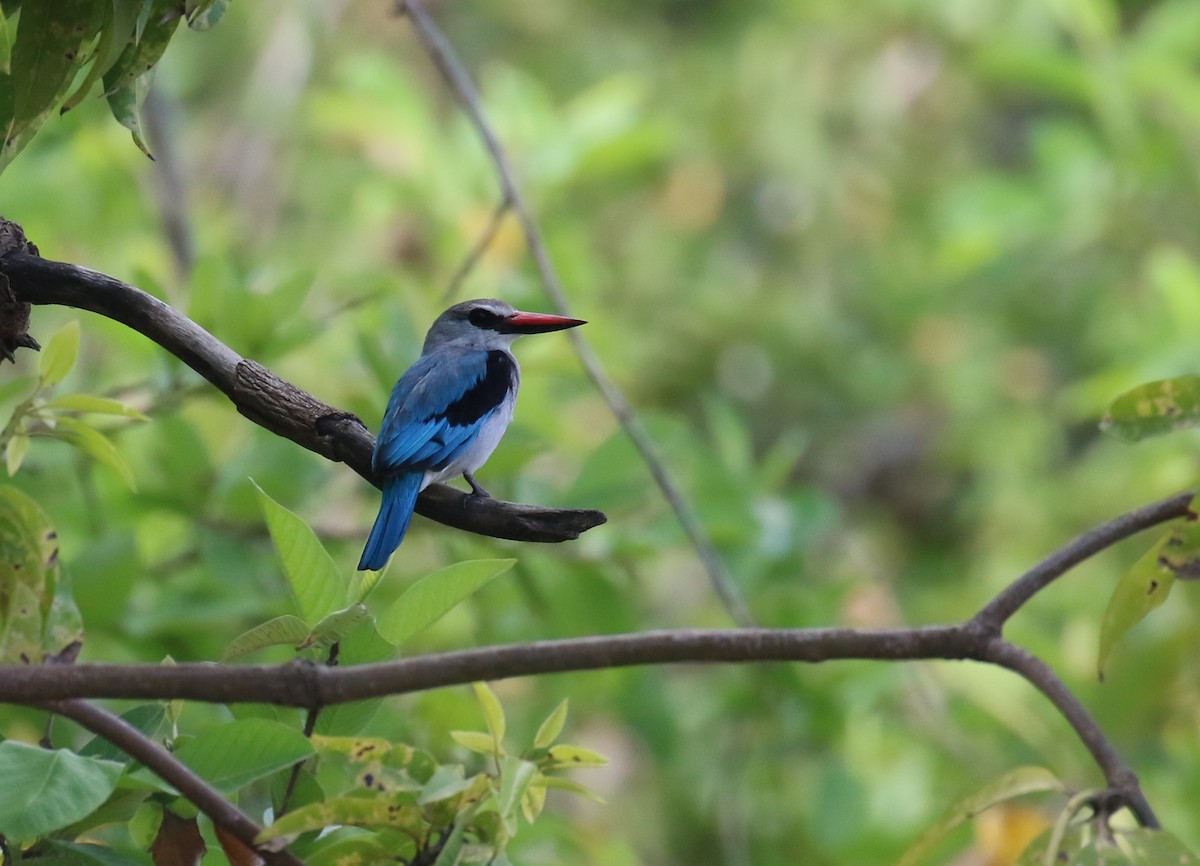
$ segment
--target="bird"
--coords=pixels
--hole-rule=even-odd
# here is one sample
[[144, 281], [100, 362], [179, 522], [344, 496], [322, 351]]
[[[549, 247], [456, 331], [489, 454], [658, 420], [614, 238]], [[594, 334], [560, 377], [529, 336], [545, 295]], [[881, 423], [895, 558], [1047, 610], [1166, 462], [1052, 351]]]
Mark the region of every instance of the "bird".
[[512, 419], [520, 380], [520, 368], [510, 349], [516, 337], [573, 328], [587, 323], [583, 320], [556, 315], [520, 311], [499, 299], [474, 299], [451, 306], [435, 320], [427, 333], [419, 359], [399, 378], [390, 396], [372, 456], [372, 470], [382, 489], [382, 504], [359, 561], [358, 571], [380, 571], [405, 537], [419, 493], [428, 485], [462, 475], [476, 496], [490, 496], [473, 477], [494, 451]]

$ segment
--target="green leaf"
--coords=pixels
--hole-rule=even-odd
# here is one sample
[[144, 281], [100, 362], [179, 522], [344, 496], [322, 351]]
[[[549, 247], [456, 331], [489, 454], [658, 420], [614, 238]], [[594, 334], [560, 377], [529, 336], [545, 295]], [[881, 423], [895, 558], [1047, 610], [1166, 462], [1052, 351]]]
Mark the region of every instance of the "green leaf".
[[463, 600], [514, 565], [515, 559], [494, 559], [465, 561], [448, 566], [426, 576], [409, 587], [379, 618], [378, 627], [381, 635], [394, 645], [400, 645], [436, 621]]
[[399, 830], [415, 837], [421, 834], [426, 825], [422, 809], [414, 803], [407, 794], [398, 798], [334, 798], [289, 812], [260, 833], [254, 842], [262, 844], [278, 838], [286, 838], [336, 825], [388, 828]]
[[474, 778], [466, 778], [462, 765], [441, 765], [422, 788], [417, 796], [417, 803], [423, 805], [448, 799], [471, 787], [474, 782]]
[[93, 38], [99, 19], [93, 17], [91, 0], [55, 0], [55, 2], [29, 2], [22, 8], [9, 59], [10, 78], [0, 90], [0, 129], [3, 133], [0, 166], [1, 171], [33, 136], [53, 110], [61, 92], [67, 87], [76, 70], [80, 51], [84, 41]]
[[140, 111], [150, 84], [152, 70], [164, 53], [182, 18], [179, 0], [152, 0], [143, 28], [134, 41], [128, 43], [120, 55], [103, 77], [105, 89], [113, 116], [132, 133], [136, 145], [149, 156], [149, 151], [141, 135]]
[[311, 631], [308, 625], [298, 617], [291, 615], [283, 615], [260, 624], [244, 632], [228, 644], [219, 660], [225, 662], [240, 656], [269, 646], [289, 644], [296, 647], [309, 638]]
[[898, 861], [897, 866], [914, 866], [924, 863], [929, 852], [953, 829], [966, 820], [997, 804], [1029, 793], [1066, 790], [1064, 784], [1047, 769], [1035, 766], [1024, 766], [1008, 772], [975, 790], [950, 805], [936, 823], [923, 833]]
[[72, 417], [60, 417], [53, 429], [39, 432], [38, 435], [65, 441], [97, 461], [116, 470], [132, 491], [137, 489], [136, 482], [131, 467], [111, 440], [94, 428]]
[[450, 736], [461, 745], [471, 751], [482, 754], [494, 756], [499, 756], [503, 754], [493, 737], [487, 733], [475, 731], [450, 731]]
[[0, 832], [12, 843], [28, 840], [69, 825], [82, 819], [102, 805], [114, 790], [124, 768], [118, 763], [82, 757], [66, 750], [48, 750], [11, 740], [0, 743], [0, 779], [4, 780], [5, 795], [0, 798]]
[[62, 570], [56, 570], [53, 594], [44, 622], [42, 636], [42, 648], [47, 655], [56, 656], [74, 646], [82, 644], [84, 637], [83, 619], [80, 611], [73, 598], [69, 572]]
[[100, 6], [105, 12], [101, 27], [100, 40], [94, 51], [94, 56], [88, 74], [72, 94], [64, 102], [61, 112], [69, 111], [85, 99], [95, 84], [114, 64], [133, 39], [138, 18], [144, 4], [141, 0], [103, 0]]
[[[156, 739], [165, 719], [165, 707], [160, 703], [137, 705], [120, 714], [120, 718], [125, 722], [152, 739]], [[127, 754], [101, 737], [95, 736], [78, 750], [78, 754], [84, 757], [98, 758], [128, 765], [134, 761]]]
[[309, 526], [291, 511], [278, 504], [256, 484], [261, 504], [271, 537], [300, 610], [301, 616], [309, 625], [318, 623], [326, 616], [344, 605], [346, 594], [346, 585], [339, 575], [338, 569]]
[[[388, 660], [395, 657], [396, 651], [392, 645], [380, 637], [372, 621], [361, 622], [339, 641], [339, 664], [345, 667]], [[327, 708], [319, 715], [315, 730], [319, 733], [329, 735], [344, 735], [358, 733], [370, 720], [382, 702], [383, 698], [372, 698], [359, 701], [340, 704]]]
[[30, 436], [18, 432], [11, 437], [6, 448], [6, 466], [8, 474], [11, 477], [15, 475], [21, 466], [28, 451], [30, 443]]
[[200, 2], [189, 2], [186, 14], [189, 27], [196, 31], [206, 30], [218, 23], [225, 13], [231, 0], [200, 0]]
[[542, 775], [537, 783], [546, 787], [564, 790], [583, 797], [597, 803], [606, 804], [605, 800], [586, 786], [569, 779], [555, 776], [548, 776]]
[[1166, 831], [1135, 827], [1114, 830], [1112, 841], [1103, 833], [1097, 833], [1091, 821], [1077, 821], [1064, 830], [1053, 828], [1042, 833], [1023, 851], [1014, 866], [1122, 866], [1200, 866], [1200, 859], [1174, 836]]
[[548, 765], [548, 769], [558, 769], [572, 767], [583, 767], [590, 768], [603, 766], [608, 763], [608, 758], [588, 748], [567, 744], [560, 744], [550, 748], [547, 753], [551, 763]]
[[38, 855], [35, 862], [40, 866], [140, 866], [139, 861], [128, 858], [107, 847], [92, 843], [71, 842], [61, 839], [45, 839], [38, 845]]
[[356, 603], [344, 609], [331, 613], [316, 624], [297, 649], [305, 649], [312, 646], [328, 646], [339, 641], [357, 626], [370, 618], [370, 614], [366, 606], [360, 603]]
[[1166, 863], [1175, 866], [1200, 866], [1200, 858], [1183, 844], [1177, 837], [1164, 830], [1154, 830], [1143, 827], [1134, 827], [1120, 831], [1121, 847], [1129, 852], [1129, 862], [1138, 866], [1161, 866]]
[[89, 394], [78, 393], [58, 396], [50, 399], [41, 404], [39, 409], [60, 412], [65, 411], [83, 413], [111, 415], [130, 418], [142, 421], [149, 419], [143, 413], [117, 400]]
[[314, 747], [302, 733], [288, 726], [268, 720], [251, 718], [231, 722], [209, 730], [195, 739], [185, 743], [176, 750], [174, 755], [224, 793], [232, 793], [251, 782], [310, 757], [315, 753]]
[[1116, 643], [1153, 610], [1164, 603], [1177, 579], [1195, 579], [1200, 576], [1200, 522], [1186, 521], [1175, 526], [1170, 532], [1163, 536], [1126, 572], [1118, 583], [1110, 599], [1101, 624], [1097, 665], [1099, 675], [1102, 679], [1105, 666]]
[[557, 739], [564, 727], [568, 713], [568, 700], [564, 698], [555, 709], [545, 720], [537, 731], [533, 744], [533, 748], [547, 748]]
[[498, 797], [498, 808], [510, 836], [515, 834], [517, 829], [516, 822], [518, 810], [532, 782], [539, 774], [538, 768], [531, 762], [512, 756], [502, 758], [500, 791]]
[[1102, 430], [1121, 440], [1133, 442], [1200, 424], [1200, 375], [1185, 375], [1143, 384], [1120, 395], [1110, 403], [1100, 425]]
[[48, 344], [39, 357], [39, 373], [44, 386], [53, 386], [62, 381], [75, 365], [81, 338], [81, 329], [78, 320], [71, 320], [54, 333]]
[[506, 723], [503, 708], [495, 694], [485, 682], [474, 682], [472, 687], [483, 711], [485, 720], [488, 730], [498, 747], [502, 743], [506, 730]]
[[40, 599], [26, 583], [17, 583], [9, 589], [6, 605], [7, 609], [0, 633], [0, 663], [11, 664], [28, 664], [41, 662], [43, 657], [42, 644], [43, 620]]
[[544, 784], [538, 784], [537, 778], [529, 786], [521, 802], [521, 810], [526, 819], [530, 824], [534, 823], [543, 810], [545, 805], [548, 790]]

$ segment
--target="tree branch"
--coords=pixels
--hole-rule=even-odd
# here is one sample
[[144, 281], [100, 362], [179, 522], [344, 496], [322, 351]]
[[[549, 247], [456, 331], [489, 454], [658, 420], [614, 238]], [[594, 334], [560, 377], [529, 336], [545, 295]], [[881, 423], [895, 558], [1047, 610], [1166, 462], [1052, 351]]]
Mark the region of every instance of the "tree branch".
[[[343, 462], [374, 485], [371, 461], [374, 439], [358, 418], [326, 404], [275, 375], [259, 363], [245, 359], [200, 326], [153, 296], [107, 275], [77, 265], [52, 261], [22, 252], [13, 252], [0, 258], [0, 269], [17, 301], [38, 305], [55, 304], [91, 311], [127, 325], [169, 351], [224, 393], [244, 416], [268, 430], [331, 460]], [[545, 508], [474, 496], [445, 485], [433, 485], [423, 492], [416, 508], [420, 514], [449, 526], [485, 535], [522, 541], [555, 542], [570, 540], [607, 519], [600, 511]]]
[[[45, 709], [72, 719], [128, 754], [176, 789], [202, 812], [273, 866], [304, 866], [287, 851], [273, 851], [256, 848], [255, 839], [263, 829], [235, 807], [221, 794], [165, 749], [119, 717], [99, 707], [81, 700], [62, 700], [43, 703]], [[38, 669], [51, 670], [55, 666], [47, 666]]]
[[1076, 565], [1108, 547], [1147, 528], [1178, 518], [1192, 515], [1190, 505], [1196, 493], [1185, 491], [1119, 516], [1104, 524], [1089, 530], [1040, 562], [1011, 584], [975, 615], [974, 621], [981, 626], [999, 632], [1007, 620], [1024, 604], [1038, 592]]
[[[509, 159], [485, 112], [475, 87], [453, 48], [429, 16], [420, 0], [397, 0], [398, 9], [407, 13], [419, 41], [453, 92], [457, 95], [491, 159], [501, 188], [502, 198], [500, 208], [512, 206], [547, 293], [560, 315], [570, 315], [566, 294], [550, 258], [540, 229], [518, 185]], [[694, 509], [671, 475], [654, 442], [642, 425], [634, 409], [608, 376], [584, 337], [575, 330], [567, 334], [584, 370], [638, 451], [660, 491], [676, 515], [700, 561], [716, 594], [734, 622], [743, 626], [754, 626], [754, 619], [737, 585]]]

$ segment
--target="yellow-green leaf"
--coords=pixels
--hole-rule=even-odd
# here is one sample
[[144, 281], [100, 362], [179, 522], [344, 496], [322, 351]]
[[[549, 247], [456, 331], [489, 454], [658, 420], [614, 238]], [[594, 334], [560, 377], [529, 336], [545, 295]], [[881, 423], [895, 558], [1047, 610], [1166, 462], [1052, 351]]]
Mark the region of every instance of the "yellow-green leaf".
[[1160, 538], [1125, 574], [1118, 583], [1110, 599], [1101, 624], [1097, 667], [1101, 677], [1115, 644], [1153, 610], [1165, 602], [1176, 579], [1195, 579], [1200, 576], [1200, 522], [1186, 521], [1178, 524], [1168, 533]]
[[568, 699], [563, 699], [552, 713], [547, 717], [538, 730], [533, 743], [533, 748], [548, 748], [557, 738], [564, 727], [568, 712]]
[[550, 748], [548, 754], [550, 761], [549, 769], [558, 769], [570, 767], [599, 767], [608, 764], [608, 758], [588, 748], [566, 744], [560, 744]]
[[1110, 403], [1100, 425], [1102, 430], [1122, 440], [1132, 442], [1200, 424], [1200, 375], [1186, 375], [1147, 383], [1121, 394]]
[[59, 329], [52, 337], [39, 357], [39, 372], [43, 385], [52, 386], [63, 380], [75, 365], [80, 342], [81, 332], [78, 320], [71, 320]]
[[220, 660], [223, 662], [265, 647], [284, 644], [297, 646], [310, 637], [310, 628], [303, 620], [292, 615], [283, 615], [260, 624], [246, 631], [233, 640], [225, 649]]
[[296, 515], [275, 501], [264, 491], [255, 484], [271, 537], [300, 610], [301, 617], [308, 623], [315, 624], [345, 604], [346, 587], [335, 564], [308, 525]]
[[497, 752], [506, 732], [506, 723], [503, 708], [495, 694], [485, 682], [476, 682], [471, 685], [483, 710], [486, 724], [497, 746]]
[[312, 804], [288, 813], [261, 832], [254, 842], [261, 844], [336, 825], [387, 828], [397, 830], [416, 837], [420, 835], [425, 825], [423, 810], [405, 794], [398, 798], [335, 798]]
[[16, 474], [29, 450], [30, 439], [25, 433], [15, 433], [9, 440], [6, 450], [6, 468], [10, 477]]
[[463, 600], [499, 575], [510, 569], [517, 560], [511, 559], [463, 561], [446, 567], [426, 576], [412, 585], [389, 607], [379, 616], [378, 627], [381, 635], [392, 644], [399, 645], [432, 624]]
[[450, 736], [461, 745], [471, 751], [486, 755], [501, 756], [504, 752], [499, 749], [493, 737], [486, 733], [474, 731], [451, 731]]

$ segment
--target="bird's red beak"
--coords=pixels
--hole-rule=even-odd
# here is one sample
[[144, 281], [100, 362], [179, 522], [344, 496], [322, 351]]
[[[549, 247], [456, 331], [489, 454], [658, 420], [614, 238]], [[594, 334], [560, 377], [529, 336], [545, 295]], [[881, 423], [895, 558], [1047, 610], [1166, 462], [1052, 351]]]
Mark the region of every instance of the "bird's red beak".
[[521, 334], [533, 334], [549, 332], [571, 328], [586, 324], [584, 320], [550, 314], [534, 313], [518, 311], [506, 320], [507, 330]]

